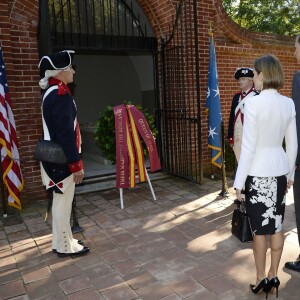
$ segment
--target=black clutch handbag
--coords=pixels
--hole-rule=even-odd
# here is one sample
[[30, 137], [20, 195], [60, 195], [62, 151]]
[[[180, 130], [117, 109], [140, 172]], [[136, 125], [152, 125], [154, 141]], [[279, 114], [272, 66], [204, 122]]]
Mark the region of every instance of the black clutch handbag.
[[237, 204], [237, 208], [233, 210], [232, 221], [231, 225], [232, 225], [231, 231], [234, 236], [238, 238], [241, 242], [249, 242], [253, 240], [253, 237], [251, 228], [248, 215], [246, 213], [244, 205], [239, 200], [235, 200], [234, 204]]
[[64, 152], [61, 146], [58, 144], [52, 141], [40, 139], [38, 141], [36, 146], [34, 158], [39, 161], [57, 164], [66, 164], [67, 160]]

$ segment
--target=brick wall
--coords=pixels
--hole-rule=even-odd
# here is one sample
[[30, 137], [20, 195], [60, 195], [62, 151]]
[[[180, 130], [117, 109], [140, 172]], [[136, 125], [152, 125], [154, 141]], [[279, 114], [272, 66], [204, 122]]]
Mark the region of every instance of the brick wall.
[[[10, 91], [17, 129], [22, 170], [25, 181], [25, 189], [22, 193], [23, 205], [28, 202], [35, 201], [45, 198], [46, 194], [42, 185], [38, 163], [33, 158], [33, 152], [36, 141], [42, 134], [40, 115], [40, 91], [38, 86], [39, 76], [37, 68], [38, 62], [37, 34], [38, 16], [38, 0], [1, 0], [0, 7], [0, 41], [3, 51], [7, 72]], [[209, 169], [210, 152], [207, 148], [207, 117], [205, 113], [205, 106], [208, 60], [208, 32], [210, 21], [214, 29], [215, 36], [222, 110], [225, 124], [227, 128], [229, 110], [233, 94], [238, 90], [238, 86], [232, 76], [237, 66], [252, 66], [254, 58], [265, 53], [272, 53], [278, 56], [284, 66], [286, 74], [286, 84], [282, 91], [283, 94], [291, 95], [291, 78], [297, 67], [293, 54], [294, 50], [294, 42], [293, 38], [263, 34], [252, 33], [239, 27], [227, 17], [222, 7], [221, 0], [197, 0], [198, 12], [199, 44], [200, 76], [202, 121], [203, 164]], [[137, 0], [148, 18], [159, 42], [163, 34], [167, 31], [179, 1], [171, 0], [162, 1], [158, 0]]]
[[38, 1], [8, 1], [2, 0], [0, 6], [0, 42], [2, 47], [5, 64], [7, 71], [7, 76], [12, 105], [16, 124], [18, 138], [22, 172], [25, 182], [25, 186], [24, 190], [21, 194], [21, 198], [23, 206], [27, 205], [29, 201], [34, 201], [42, 199], [46, 196], [45, 190], [42, 185], [38, 163], [33, 158], [33, 153], [36, 140], [41, 137], [42, 132], [40, 112], [40, 90], [38, 86], [39, 76], [37, 68], [38, 60], [37, 37], [38, 7]]

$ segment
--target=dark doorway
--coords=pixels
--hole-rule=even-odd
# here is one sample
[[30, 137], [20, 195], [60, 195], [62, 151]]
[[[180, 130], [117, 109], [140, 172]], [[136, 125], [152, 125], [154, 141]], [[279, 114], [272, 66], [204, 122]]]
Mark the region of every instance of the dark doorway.
[[76, 53], [74, 62], [76, 67], [75, 82], [73, 89], [74, 95], [78, 109], [78, 117], [83, 137], [82, 153], [86, 172], [86, 176], [100, 176], [115, 172], [115, 168], [101, 153], [94, 141], [94, 133], [97, 119], [100, 112], [108, 105], [118, 105], [125, 101], [130, 101], [134, 104], [140, 104], [150, 112], [154, 115], [155, 103], [154, 70], [154, 55], [157, 49], [157, 42], [150, 25], [142, 10], [136, 1], [112, 0], [40, 0], [40, 22], [39, 43], [40, 55], [65, 49], [74, 49]]
[[[159, 50], [149, 22], [136, 1], [128, 0], [60, 0], [40, 0], [40, 34], [40, 54], [45, 50], [45, 44], [53, 51], [64, 49], [75, 49], [77, 54], [77, 80], [78, 95], [75, 91], [75, 97], [79, 105], [83, 128], [86, 124], [91, 143], [92, 141], [92, 128], [99, 110], [106, 104], [120, 104], [124, 100], [140, 99], [142, 105], [153, 111], [154, 106], [159, 134], [160, 159], [164, 170], [170, 173], [198, 183], [202, 182], [201, 149], [201, 130], [199, 64], [197, 16], [197, 0], [179, 0], [170, 30], [161, 41]], [[116, 90], [122, 90], [122, 94], [113, 100], [109, 91]], [[130, 89], [131, 94], [127, 95], [122, 86]], [[110, 89], [106, 94], [101, 86]], [[92, 148], [88, 143], [84, 152]], [[44, 20], [48, 14], [50, 23]], [[47, 37], [46, 32], [50, 32], [49, 39], [45, 41]], [[114, 66], [108, 62], [113, 60]]]

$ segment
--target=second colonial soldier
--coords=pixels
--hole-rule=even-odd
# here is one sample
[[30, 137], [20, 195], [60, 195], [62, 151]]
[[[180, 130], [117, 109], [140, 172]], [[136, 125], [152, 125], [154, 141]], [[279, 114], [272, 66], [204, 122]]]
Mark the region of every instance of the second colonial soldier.
[[237, 69], [234, 75], [235, 79], [239, 81], [241, 91], [233, 96], [231, 107], [229, 122], [228, 131], [228, 142], [233, 148], [237, 161], [239, 161], [241, 146], [243, 128], [244, 112], [244, 105], [247, 98], [258, 94], [254, 88], [253, 81], [253, 76], [254, 76], [252, 68], [243, 67]]

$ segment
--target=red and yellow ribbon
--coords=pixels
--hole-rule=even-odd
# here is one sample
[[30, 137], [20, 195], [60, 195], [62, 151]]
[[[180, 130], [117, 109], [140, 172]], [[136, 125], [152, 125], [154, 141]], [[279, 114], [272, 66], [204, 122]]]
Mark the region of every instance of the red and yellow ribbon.
[[114, 107], [115, 123], [116, 147], [116, 188], [125, 188], [134, 187], [136, 183], [135, 176], [135, 165], [137, 161], [139, 180], [139, 182], [143, 182], [147, 180], [145, 166], [143, 149], [139, 135], [141, 135], [147, 147], [149, 155], [151, 171], [153, 172], [160, 169], [160, 163], [154, 137], [144, 116], [134, 105], [120, 105]]

